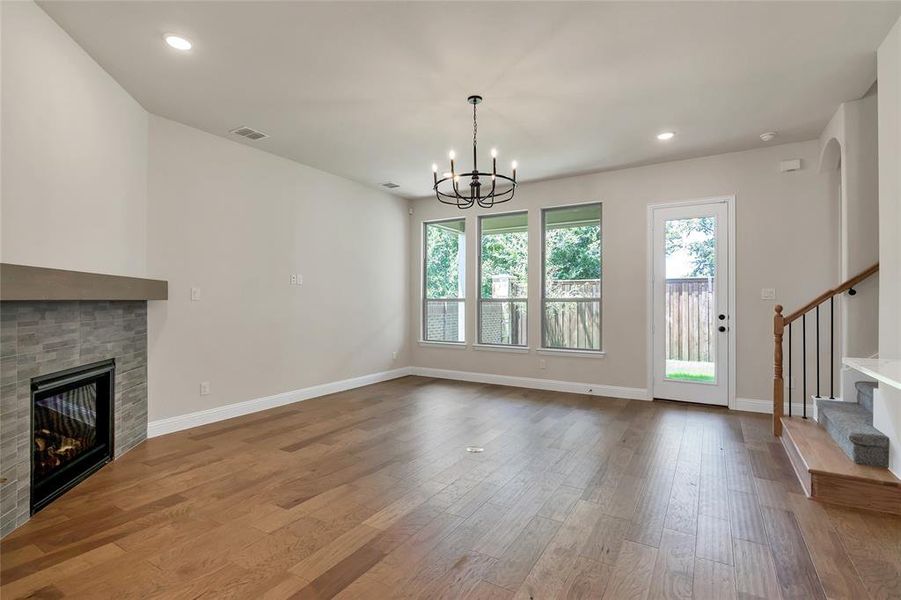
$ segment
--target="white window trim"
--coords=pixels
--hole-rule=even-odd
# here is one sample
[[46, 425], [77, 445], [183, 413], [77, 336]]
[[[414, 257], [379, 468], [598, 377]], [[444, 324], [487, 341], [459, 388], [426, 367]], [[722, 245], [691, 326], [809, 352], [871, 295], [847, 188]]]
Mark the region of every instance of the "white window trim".
[[472, 349], [479, 351], [500, 352], [522, 354], [527, 354], [531, 352], [531, 348], [527, 346], [523, 346], [500, 344], [490, 344], [474, 343], [472, 345]]
[[419, 339], [418, 344], [422, 347], [427, 347], [448, 348], [458, 350], [466, 350], [470, 345], [466, 342], [454, 342], [432, 341]]
[[536, 350], [536, 354], [547, 355], [552, 355], [578, 357], [593, 358], [606, 358], [606, 351], [602, 350], [585, 350], [573, 349], [545, 348], [543, 347]]

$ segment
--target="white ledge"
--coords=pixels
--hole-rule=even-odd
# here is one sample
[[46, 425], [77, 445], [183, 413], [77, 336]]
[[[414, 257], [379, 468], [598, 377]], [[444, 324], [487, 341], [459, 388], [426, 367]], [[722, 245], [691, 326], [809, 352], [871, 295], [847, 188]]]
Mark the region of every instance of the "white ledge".
[[431, 341], [419, 340], [419, 345], [423, 347], [430, 347], [452, 349], [463, 350], [468, 348], [468, 344], [464, 342], [449, 342]]
[[477, 344], [473, 344], [473, 349], [480, 351], [505, 352], [508, 353], [527, 354], [531, 351], [529, 347], [510, 345]]
[[877, 359], [845, 357], [842, 363], [849, 367], [873, 378], [880, 382], [895, 388], [901, 389], [901, 359]]
[[535, 351], [539, 354], [548, 355], [594, 358], [603, 358], [607, 355], [605, 351], [581, 350], [559, 349], [553, 348], [540, 348]]

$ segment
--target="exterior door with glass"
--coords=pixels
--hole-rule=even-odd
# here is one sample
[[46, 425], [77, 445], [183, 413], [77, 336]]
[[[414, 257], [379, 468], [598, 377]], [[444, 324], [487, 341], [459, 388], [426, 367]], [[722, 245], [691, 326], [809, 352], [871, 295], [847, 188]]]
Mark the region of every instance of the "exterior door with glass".
[[708, 203], [688, 204], [654, 208], [652, 212], [653, 310], [653, 396], [657, 398], [727, 406], [729, 395], [729, 343], [731, 316], [729, 312], [728, 203], [724, 200]]

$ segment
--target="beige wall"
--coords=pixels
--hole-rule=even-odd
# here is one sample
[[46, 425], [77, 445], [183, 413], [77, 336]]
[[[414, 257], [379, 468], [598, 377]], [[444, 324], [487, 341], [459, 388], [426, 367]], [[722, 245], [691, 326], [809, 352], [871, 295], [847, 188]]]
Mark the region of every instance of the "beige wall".
[[[880, 234], [879, 257], [880, 262], [879, 319], [879, 356], [886, 359], [901, 359], [901, 20], [898, 20], [878, 51], [879, 194]], [[874, 406], [874, 426], [890, 438], [890, 469], [901, 478], [901, 390], [880, 383]]]
[[14, 263], [137, 276], [145, 275], [147, 187], [147, 112], [38, 7], [31, 2], [2, 2], [2, 152], [2, 245], [2, 261]]
[[[149, 372], [151, 421], [408, 365], [408, 273], [409, 221], [407, 201], [156, 116], [150, 116], [148, 267], [151, 276], [169, 279], [169, 302], [151, 303], [149, 314]], [[303, 286], [289, 286], [291, 272], [303, 275]], [[199, 396], [200, 381], [210, 381], [211, 395]], [[201, 301], [191, 301], [191, 286], [201, 288]]]
[[[736, 195], [736, 275], [737, 397], [770, 400], [772, 380], [772, 314], [774, 302], [760, 300], [761, 287], [777, 288], [777, 302], [792, 310], [838, 282], [838, 204], [829, 192], [830, 176], [817, 172], [818, 143], [814, 141], [730, 154], [523, 185], [512, 202], [494, 211], [529, 209], [532, 248], [537, 248], [539, 209], [545, 206], [596, 201], [603, 201], [604, 304], [603, 331], [605, 358], [564, 357], [439, 348], [419, 345], [421, 280], [421, 221], [463, 214], [467, 215], [468, 248], [475, 249], [475, 216], [487, 211], [470, 210], [463, 213], [452, 207], [444, 207], [432, 198], [415, 201], [410, 233], [410, 279], [411, 321], [412, 359], [415, 366], [646, 389], [647, 291], [647, 205], [726, 195]], [[540, 338], [538, 325], [540, 254], [534, 250], [530, 257], [529, 335], [533, 349]], [[467, 340], [474, 340], [475, 260], [471, 250], [468, 263]], [[778, 173], [779, 160], [802, 158], [803, 170], [791, 173]], [[547, 368], [538, 369], [543, 358]]]

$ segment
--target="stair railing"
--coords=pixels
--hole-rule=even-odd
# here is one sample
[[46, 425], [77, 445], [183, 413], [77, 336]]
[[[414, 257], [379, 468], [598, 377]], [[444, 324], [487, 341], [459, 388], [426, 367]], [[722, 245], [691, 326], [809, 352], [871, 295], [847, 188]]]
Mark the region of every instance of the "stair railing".
[[853, 287], [879, 271], [879, 264], [877, 263], [833, 289], [828, 290], [799, 309], [784, 317], [782, 305], [776, 305], [773, 323], [774, 339], [773, 421], [773, 434], [781, 437], [785, 402], [784, 396], [783, 361], [783, 340], [787, 328], [788, 346], [788, 375], [790, 384], [788, 403], [789, 416], [793, 416], [792, 409], [792, 322], [801, 319], [802, 351], [802, 418], [807, 419], [807, 317], [810, 312], [815, 312], [816, 334], [815, 338], [816, 354], [816, 395], [820, 397], [820, 306], [829, 301], [830, 337], [830, 398], [834, 398], [834, 297], [847, 291], [850, 296], [857, 294]]

